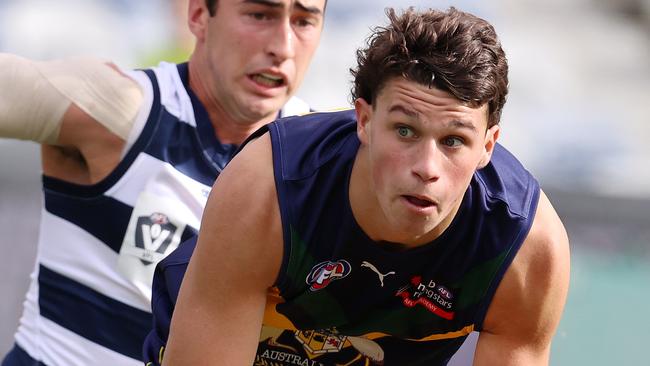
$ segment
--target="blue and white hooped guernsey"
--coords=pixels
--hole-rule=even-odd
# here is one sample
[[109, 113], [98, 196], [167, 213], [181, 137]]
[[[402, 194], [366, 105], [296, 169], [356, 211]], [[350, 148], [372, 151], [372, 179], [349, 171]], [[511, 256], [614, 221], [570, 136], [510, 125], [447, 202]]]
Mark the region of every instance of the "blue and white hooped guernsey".
[[[188, 86], [188, 66], [162, 63], [157, 68], [141, 71], [124, 71], [141, 85], [146, 99], [138, 115], [132, 136], [127, 143], [130, 148], [117, 168], [101, 182], [90, 186], [78, 185], [43, 176], [44, 208], [42, 212], [37, 257], [18, 330], [15, 337], [16, 345], [3, 361], [2, 366], [29, 365], [63, 366], [96, 364], [117, 366], [124, 365], [142, 365], [142, 342], [153, 325], [150, 310], [151, 283], [156, 263], [172, 251], [184, 240], [197, 232], [202, 212], [213, 182], [238, 147], [219, 143], [205, 110]], [[309, 112], [308, 105], [293, 97], [282, 111], [283, 116]]]

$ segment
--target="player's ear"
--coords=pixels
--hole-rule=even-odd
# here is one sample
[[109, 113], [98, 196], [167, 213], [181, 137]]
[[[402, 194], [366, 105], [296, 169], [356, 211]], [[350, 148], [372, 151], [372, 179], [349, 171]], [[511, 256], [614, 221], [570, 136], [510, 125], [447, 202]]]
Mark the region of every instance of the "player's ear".
[[207, 7], [205, 0], [189, 0], [188, 9], [188, 25], [190, 30], [196, 38], [198, 42], [204, 41], [206, 36], [207, 28], [210, 15], [209, 9]]
[[354, 103], [356, 113], [357, 121], [357, 133], [358, 137], [362, 144], [368, 144], [368, 139], [370, 126], [369, 122], [372, 116], [372, 105], [367, 103], [363, 98], [357, 98]]
[[485, 138], [484, 143], [484, 149], [482, 153], [483, 155], [477, 167], [478, 170], [486, 166], [489, 162], [497, 140], [499, 136], [500, 126], [497, 124], [487, 129]]

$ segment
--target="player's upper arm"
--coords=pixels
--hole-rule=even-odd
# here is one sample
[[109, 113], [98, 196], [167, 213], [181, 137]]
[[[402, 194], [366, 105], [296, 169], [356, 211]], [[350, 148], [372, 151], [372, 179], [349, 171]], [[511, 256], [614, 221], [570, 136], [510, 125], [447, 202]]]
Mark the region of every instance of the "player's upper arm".
[[[126, 141], [133, 123], [143, 100], [142, 91], [137, 83], [120, 72], [115, 66], [98, 59], [82, 58], [39, 62], [8, 54], [0, 54], [0, 136], [34, 141], [43, 143], [76, 147], [103, 134], [110, 133]], [[78, 111], [70, 111], [73, 104]], [[73, 132], [65, 133], [65, 129]]]
[[282, 232], [274, 180], [269, 134], [265, 134], [245, 147], [229, 164], [216, 181], [204, 213], [197, 245], [181, 287], [177, 304], [172, 320], [168, 345], [163, 359], [164, 365], [249, 365], [253, 362], [259, 338], [268, 288], [275, 282], [280, 267], [282, 255]]
[[480, 335], [475, 355], [474, 365], [548, 365], [551, 342], [561, 317], [568, 290], [570, 265], [568, 239], [563, 225], [546, 196], [542, 192], [533, 224], [527, 237], [499, 286], [485, 318], [483, 330]]

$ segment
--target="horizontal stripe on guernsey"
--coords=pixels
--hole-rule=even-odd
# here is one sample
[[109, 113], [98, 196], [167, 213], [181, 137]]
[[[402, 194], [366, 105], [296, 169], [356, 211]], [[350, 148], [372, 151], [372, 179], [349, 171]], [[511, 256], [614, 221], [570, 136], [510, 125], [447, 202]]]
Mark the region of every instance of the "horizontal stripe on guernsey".
[[134, 206], [139, 196], [145, 188], [149, 180], [160, 172], [165, 166], [169, 166], [169, 164], [145, 153], [140, 153], [132, 163], [130, 169], [118, 180], [116, 184], [106, 191], [104, 195], [115, 199], [127, 205]]
[[19, 346], [16, 343], [9, 353], [8, 353], [3, 361], [1, 366], [23, 366], [27, 365], [32, 366], [45, 366], [47, 365], [32, 358], [26, 351]]
[[38, 262], [52, 271], [66, 277], [70, 281], [74, 281], [92, 289], [97, 292], [143, 311], [151, 311], [149, 302], [128, 279], [115, 270], [119, 254], [109, 248], [96, 238], [77, 226], [44, 210], [43, 210], [41, 232], [47, 232], [47, 237], [41, 237], [38, 254]]
[[[80, 227], [105, 244], [116, 253], [119, 253], [123, 239], [133, 208], [121, 202], [109, 197], [104, 197], [100, 200], [96, 200], [92, 205], [82, 203], [75, 205], [70, 203], [71, 197], [69, 196], [61, 195], [51, 191], [46, 191], [45, 198], [45, 208], [49, 213], [62, 218]], [[96, 212], [101, 212], [103, 218], [110, 218], [110, 222], [99, 217]]]
[[[76, 197], [47, 190], [45, 196], [45, 207], [48, 212], [78, 226], [105, 244], [115, 252], [119, 253], [127, 226], [139, 194], [144, 190], [146, 182], [158, 175], [164, 170], [166, 174], [177, 182], [177, 188], [183, 194], [192, 196], [193, 192], [209, 192], [211, 186], [200, 183], [184, 175], [168, 163], [163, 162], [146, 154], [140, 154], [133, 164], [131, 169], [103, 196], [89, 197]], [[204, 202], [193, 201], [186, 203], [195, 205], [190, 207], [198, 216], [202, 212]], [[187, 223], [197, 228], [200, 222], [198, 218]], [[78, 200], [77, 204], [71, 204], [70, 200]], [[101, 216], [97, 216], [96, 212], [102, 212]], [[105, 219], [110, 217], [110, 222]]]
[[[16, 338], [16, 346], [25, 351], [34, 362], [39, 362], [38, 365], [57, 366], [90, 365], [141, 366], [142, 361], [128, 357], [95, 343], [72, 332], [45, 318], [40, 317], [39, 322], [39, 335], [37, 344], [25, 342], [25, 338], [21, 336]], [[15, 358], [10, 360], [9, 366], [35, 366], [37, 363], [19, 363]], [[23, 353], [19, 360], [25, 358]]]
[[65, 277], [41, 265], [39, 272], [39, 303], [41, 315], [85, 338], [110, 349], [135, 359], [141, 359], [143, 340], [151, 326], [152, 320], [151, 314], [129, 306], [110, 298]]

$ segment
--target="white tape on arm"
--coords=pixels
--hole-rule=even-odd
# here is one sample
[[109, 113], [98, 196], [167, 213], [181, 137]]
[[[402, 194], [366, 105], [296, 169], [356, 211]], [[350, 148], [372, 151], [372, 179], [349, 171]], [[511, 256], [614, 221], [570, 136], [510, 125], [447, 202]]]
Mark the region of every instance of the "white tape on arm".
[[62, 119], [71, 102], [77, 106], [116, 135], [126, 140], [129, 135], [133, 122], [142, 103], [143, 96], [138, 84], [101, 60], [83, 58], [42, 62], [36, 62], [12, 55], [0, 54], [0, 121], [0, 136], [23, 139], [52, 144], [56, 144]]
[[139, 86], [136, 82], [102, 60], [91, 58], [76, 58], [49, 62], [37, 63], [37, 67], [44, 77], [62, 94], [81, 109], [112, 132], [123, 139], [127, 140], [135, 118], [143, 100], [143, 94]]
[[70, 103], [68, 99], [60, 93], [46, 80], [42, 76], [32, 61], [12, 55], [0, 54], [0, 107], [0, 136], [34, 141], [53, 144], [57, 141], [62, 118]]

